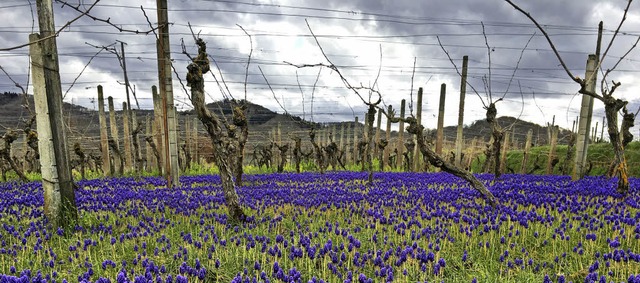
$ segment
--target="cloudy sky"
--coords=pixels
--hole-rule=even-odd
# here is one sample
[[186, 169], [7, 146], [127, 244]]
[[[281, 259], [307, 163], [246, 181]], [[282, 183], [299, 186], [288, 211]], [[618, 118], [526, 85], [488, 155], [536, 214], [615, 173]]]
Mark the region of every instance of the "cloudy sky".
[[[384, 104], [398, 106], [401, 99], [414, 100], [418, 87], [424, 87], [423, 121], [429, 129], [436, 126], [440, 84], [447, 84], [445, 125], [456, 125], [459, 99], [460, 77], [438, 43], [437, 35], [456, 65], [461, 68], [463, 55], [469, 55], [469, 80], [478, 93], [467, 87], [465, 117], [466, 125], [484, 117], [483, 103], [505, 96], [498, 106], [498, 115], [515, 117], [542, 124], [554, 119], [560, 127], [570, 128], [579, 111], [581, 97], [575, 93], [579, 89], [561, 69], [545, 39], [529, 20], [501, 0], [436, 0], [426, 1], [396, 0], [317, 1], [269, 0], [220, 1], [210, 0], [169, 0], [172, 59], [179, 76], [184, 80], [188, 58], [181, 53], [181, 39], [192, 54], [196, 52], [187, 24], [207, 42], [209, 53], [216, 59], [233, 96], [244, 98], [243, 84], [247, 58], [251, 48], [248, 38], [237, 25], [241, 25], [253, 38], [253, 56], [248, 75], [248, 99], [278, 112], [284, 111], [316, 121], [352, 120], [356, 115], [362, 120], [365, 107], [361, 100], [343, 85], [336, 73], [326, 68], [296, 68], [284, 63], [303, 64], [327, 63], [305, 24], [306, 19], [327, 55], [353, 85], [373, 86], [380, 68], [376, 87], [383, 95]], [[129, 79], [136, 88], [140, 108], [151, 109], [151, 86], [157, 84], [157, 70], [155, 36], [122, 32], [113, 27], [85, 17], [62, 31], [58, 39], [63, 92], [69, 91], [64, 100], [95, 110], [96, 86], [100, 83], [117, 102], [125, 101], [122, 70], [115, 55], [104, 51], [92, 59], [98, 49], [92, 46], [108, 46], [119, 41], [125, 42]], [[544, 25], [573, 73], [583, 78], [587, 55], [595, 51], [598, 21], [605, 20], [604, 45], [609, 41], [627, 3], [623, 0], [548, 0], [532, 1], [514, 0]], [[3, 0], [0, 5], [0, 49], [25, 43], [36, 19], [35, 0]], [[141, 5], [154, 25], [157, 19], [155, 1], [102, 0], [91, 10], [91, 15], [105, 19], [125, 29], [145, 31], [149, 29]], [[633, 50], [609, 78], [623, 83], [616, 95], [630, 101], [632, 112], [640, 107], [640, 84], [637, 80], [640, 50]], [[640, 4], [634, 2], [620, 34], [603, 64], [605, 69], [612, 66], [633, 44], [640, 32]], [[14, 80], [28, 87], [28, 47], [0, 53], [0, 64]], [[57, 27], [80, 15], [77, 11], [54, 2]], [[192, 107], [174, 74], [176, 105], [180, 111]], [[208, 102], [223, 98], [211, 75], [207, 75]], [[0, 74], [0, 91], [19, 91], [4, 74]], [[94, 0], [67, 0], [70, 4], [86, 10]], [[593, 121], [602, 121], [603, 109], [597, 100]], [[262, 69], [275, 93], [276, 102], [258, 68]], [[482, 22], [491, 52], [486, 48]], [[72, 83], [88, 63], [86, 69], [69, 90]], [[414, 59], [416, 64], [411, 89]]]

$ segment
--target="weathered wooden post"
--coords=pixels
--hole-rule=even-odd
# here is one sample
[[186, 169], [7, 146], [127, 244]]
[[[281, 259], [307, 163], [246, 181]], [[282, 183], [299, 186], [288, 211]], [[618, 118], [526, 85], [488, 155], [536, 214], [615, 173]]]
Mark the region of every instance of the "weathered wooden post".
[[106, 117], [104, 104], [103, 89], [104, 88], [100, 85], [97, 86], [98, 94], [98, 108], [99, 114], [100, 136], [100, 145], [102, 161], [102, 169], [105, 176], [112, 176], [112, 172], [111, 168], [109, 152], [108, 141], [108, 137]]
[[510, 141], [510, 136], [508, 132], [505, 132], [503, 142], [501, 154], [500, 158], [501, 158], [499, 171], [500, 169], [500, 174], [504, 174], [505, 172], [505, 168], [507, 168], [506, 164], [507, 158], [507, 153], [510, 148], [509, 149]]
[[[117, 124], [115, 109], [113, 99], [110, 95], [108, 98], [109, 114], [111, 137], [111, 139], [115, 147], [119, 150], [119, 132]], [[121, 164], [118, 159], [117, 162], [114, 158], [114, 168], [116, 172], [122, 173], [124, 168], [121, 168]], [[117, 154], [118, 156], [118, 152], [113, 152]]]
[[[436, 145], [435, 149], [436, 153], [441, 156], [442, 154], [444, 134], [443, 128], [444, 120], [445, 109], [446, 89], [446, 84], [442, 83], [441, 85], [439, 101], [438, 122], [437, 122]], [[456, 159], [458, 154], [456, 151]]]
[[526, 174], [527, 172], [526, 170], [529, 157], [529, 152], [531, 147], [532, 139], [533, 132], [532, 129], [529, 129], [526, 136], [526, 140], [524, 148], [522, 164], [520, 172], [522, 174]]
[[464, 55], [463, 58], [462, 74], [461, 78], [460, 91], [459, 107], [458, 118], [457, 132], [456, 139], [456, 146], [455, 165], [460, 166], [461, 157], [463, 149], [464, 140], [463, 139], [464, 108], [466, 92], [467, 78], [468, 60], [468, 56]]
[[173, 95], [172, 70], [172, 64], [170, 48], [168, 15], [167, 0], [157, 0], [158, 33], [159, 38], [157, 42], [160, 89], [160, 95], [162, 99], [164, 113], [163, 111], [164, 144], [165, 158], [166, 162], [163, 163], [169, 188], [179, 186], [178, 146], [178, 141], [176, 129], [176, 112]]
[[[413, 160], [413, 170], [416, 172], [422, 171], [421, 169], [422, 161], [421, 163], [422, 159], [421, 151], [420, 151], [416, 137], [414, 136], [414, 143], [416, 146], [414, 147]], [[421, 86], [418, 90], [417, 99], [416, 119], [418, 125], [421, 125], [422, 116], [423, 94], [423, 89]]]
[[347, 123], [345, 133], [346, 131], [346, 139], [345, 146], [343, 149], [345, 152], [345, 163], [349, 164], [348, 163], [352, 160], [352, 151], [350, 148], [351, 143], [350, 138], [351, 140], [350, 129], [350, 123]]
[[198, 125], [198, 121], [197, 117], [194, 117], [193, 122], [193, 152], [192, 154], [196, 164], [200, 164], [199, 156], [199, 152]]
[[353, 163], [356, 165], [359, 157], [358, 152], [358, 141], [359, 143], [358, 137], [359, 119], [357, 115], [355, 118], [354, 128], [353, 130], [354, 134], [353, 143], [354, 144], [353, 149]]
[[[384, 164], [390, 165], [391, 135], [391, 126], [392, 122], [391, 119], [387, 118], [386, 129], [386, 135], [387, 145], [384, 150]], [[387, 113], [390, 115], [393, 111], [392, 105], [388, 105]]]
[[[381, 127], [382, 111], [378, 111], [377, 115], [376, 126], [375, 135], [374, 152], [374, 156], [378, 156], [379, 154], [379, 149], [377, 145], [380, 143]], [[382, 160], [377, 161], [380, 162], [382, 162]]]
[[396, 160], [396, 167], [399, 168], [403, 168], [403, 160], [404, 146], [405, 148], [404, 141], [404, 123], [403, 121], [405, 117], [405, 106], [406, 102], [404, 98], [401, 101], [400, 113], [400, 117], [401, 119], [399, 123], [399, 129], [398, 140], [396, 144], [397, 151]]
[[123, 131], [123, 142], [124, 146], [125, 164], [125, 171], [132, 171], [132, 158], [131, 139], [130, 118], [130, 114], [126, 102], [123, 102], [122, 105], [123, 119], [122, 117]]
[[133, 157], [135, 170], [139, 175], [143, 169], [143, 162], [141, 150], [141, 146], [140, 142], [139, 135], [142, 131], [142, 127], [139, 127], [136, 112], [129, 107], [129, 111], [132, 125], [133, 126], [131, 140], [133, 148]]
[[[146, 163], [147, 164], [146, 169], [148, 172], [157, 167], [157, 162], [153, 154], [152, 147], [148, 144], [150, 143], [145, 143]], [[151, 119], [149, 115], [147, 115], [146, 118], [146, 136], [150, 138], [153, 134], [152, 129], [152, 124]]]
[[154, 142], [158, 151], [160, 154], [160, 158], [156, 160], [158, 164], [156, 164], [160, 170], [159, 174], [165, 176], [165, 163], [164, 144], [163, 113], [164, 111], [162, 105], [162, 99], [157, 91], [157, 87], [152, 85], [152, 92], [154, 111], [153, 134], [154, 138]]
[[557, 144], [558, 128], [557, 126], [553, 126], [551, 130], [551, 136], [550, 149], [548, 155], [547, 165], [546, 170], [546, 174], [549, 175], [553, 173], [553, 168], [557, 162], [553, 161], [556, 159], [556, 148]]

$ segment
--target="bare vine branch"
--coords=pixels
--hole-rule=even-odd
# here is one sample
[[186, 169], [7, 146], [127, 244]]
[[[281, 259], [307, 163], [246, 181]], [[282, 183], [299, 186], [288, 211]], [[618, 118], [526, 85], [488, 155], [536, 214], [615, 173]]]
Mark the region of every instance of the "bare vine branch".
[[0, 48], [0, 51], [9, 51], [29, 46], [38, 43], [42, 42], [51, 38], [57, 37], [63, 30], [70, 26], [70, 25], [84, 16], [87, 16], [91, 10], [100, 0], [96, 0], [85, 12], [80, 11], [78, 11], [82, 13], [75, 18], [68, 22], [52, 34], [48, 36], [41, 38], [40, 39], [23, 44], [11, 47], [5, 48]]
[[245, 72], [244, 90], [244, 94], [245, 96], [244, 98], [246, 102], [247, 96], [247, 85], [249, 68], [251, 61], [253, 50], [253, 41], [251, 36], [241, 25], [237, 24], [236, 25], [248, 36], [250, 44], [250, 53], [249, 53], [246, 67]]
[[492, 73], [491, 64], [492, 66], [491, 54], [493, 51], [490, 47], [488, 41], [487, 35], [486, 35], [484, 23], [481, 20], [482, 32], [482, 33], [484, 37], [484, 41], [487, 49], [488, 59], [488, 78], [486, 82], [486, 87], [488, 95], [489, 103], [493, 103], [492, 96], [492, 86], [491, 88]]
[[[534, 32], [525, 45], [521, 51], [517, 62], [513, 72], [509, 80], [509, 82], [505, 91], [502, 96], [503, 99], [507, 94], [510, 88], [516, 73], [519, 68], [520, 63], [524, 53], [531, 41], [534, 37], [537, 34]], [[522, 90], [520, 86], [520, 92], [522, 95]], [[517, 83], [520, 85], [520, 82]]]
[[[87, 12], [83, 12], [80, 8], [80, 4], [76, 5], [77, 6], [72, 5], [65, 1], [61, 0], [54, 0], [59, 3], [62, 3], [62, 7], [67, 6], [76, 11], [82, 13], [91, 19], [95, 21], [104, 23], [109, 25], [121, 32], [139, 34], [143, 34], [147, 35], [151, 33], [155, 33], [155, 31], [159, 29], [165, 25], [160, 25], [156, 27], [152, 27], [151, 29], [142, 31], [135, 29], [127, 29], [117, 25], [117, 24], [112, 23], [110, 18], [105, 19], [97, 17], [92, 15]], [[100, 1], [101, 0], [97, 0], [96, 3]], [[144, 8], [143, 11], [144, 14]], [[145, 15], [146, 18], [146, 12]]]
[[268, 86], [272, 94], [274, 99], [280, 107], [284, 112], [284, 113], [288, 115], [288, 111], [286, 109], [281, 103], [279, 99], [277, 97], [268, 80], [265, 75], [260, 66], [258, 66], [258, 68], [260, 71], [260, 72]]
[[[439, 45], [446, 55], [451, 63], [453, 65], [456, 72], [461, 78], [462, 76], [457, 66], [451, 57], [449, 53], [444, 47], [438, 36], [436, 36], [437, 42], [438, 40]], [[467, 81], [467, 85], [471, 88], [481, 101], [484, 107], [487, 107], [482, 97], [475, 88], [474, 86]]]

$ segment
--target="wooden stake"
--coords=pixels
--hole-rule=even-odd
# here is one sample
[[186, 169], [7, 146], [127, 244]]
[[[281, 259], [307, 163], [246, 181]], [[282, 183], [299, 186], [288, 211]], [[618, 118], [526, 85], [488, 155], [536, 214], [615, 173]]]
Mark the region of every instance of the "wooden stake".
[[[392, 165], [390, 163], [390, 156], [391, 140], [391, 126], [392, 122], [391, 119], [387, 118], [386, 129], [386, 134], [387, 146], [385, 147], [384, 154], [384, 164], [388, 165]], [[387, 113], [391, 114], [393, 110], [392, 105], [388, 105]]]
[[[399, 134], [398, 139], [396, 145], [397, 150], [396, 163], [396, 167], [399, 168], [403, 168], [403, 159], [404, 159], [403, 155], [405, 146], [404, 143], [404, 122], [401, 120], [399, 123]], [[400, 113], [400, 118], [403, 119], [405, 118], [405, 106], [406, 102], [404, 98], [401, 102]]]
[[[378, 144], [380, 143], [381, 127], [382, 111], [378, 111], [377, 116], [375, 134], [374, 154], [374, 156], [378, 156], [379, 155], [379, 151]], [[382, 162], [380, 159], [378, 162]]]
[[108, 141], [108, 137], [106, 117], [104, 104], [103, 89], [104, 88], [100, 85], [97, 86], [98, 94], [98, 104], [99, 116], [101, 153], [102, 159], [102, 169], [105, 176], [112, 176], [112, 172], [111, 168], [109, 152]]
[[557, 135], [558, 137], [558, 127], [554, 125], [551, 131], [551, 141], [550, 148], [548, 156], [546, 171], [546, 174], [549, 175], [553, 173], [553, 168], [554, 166], [553, 161], [556, 157]]
[[359, 141], [358, 138], [358, 130], [359, 126], [358, 117], [357, 115], [355, 118], [354, 128], [353, 130], [354, 134], [354, 138], [353, 143], [354, 144], [353, 151], [353, 163], [356, 164], [358, 160], [358, 146], [357, 146]]
[[162, 100], [159, 94], [158, 94], [156, 86], [152, 86], [152, 93], [154, 109], [154, 116], [153, 131], [154, 141], [156, 145], [157, 149], [160, 154], [160, 159], [156, 161], [159, 168], [161, 168], [159, 174], [165, 175], [165, 165], [164, 144], [163, 113]]
[[510, 136], [508, 132], [505, 132], [504, 135], [503, 143], [501, 151], [501, 156], [500, 167], [499, 169], [501, 174], [504, 174], [505, 172], [507, 156], [507, 153], [509, 149], [510, 140]]
[[[421, 151], [420, 151], [416, 137], [414, 135], [414, 144], [415, 144], [413, 156], [413, 168], [414, 172], [419, 172], [423, 170], [421, 170], [422, 160]], [[418, 126], [419, 125], [421, 125], [422, 116], [423, 94], [423, 88], [421, 87], [418, 89], [417, 100], [416, 117]]]
[[[436, 145], [435, 150], [437, 155], [442, 155], [443, 144], [444, 134], [443, 128], [444, 120], [445, 109], [446, 91], [446, 84], [441, 84], [439, 103], [438, 120], [437, 124]], [[456, 158], [457, 161], [457, 155]]]
[[132, 154], [131, 137], [130, 120], [130, 116], [129, 111], [127, 106], [127, 102], [123, 102], [122, 104], [123, 120], [122, 118], [123, 128], [123, 142], [124, 146], [125, 164], [125, 171], [132, 171]]
[[463, 142], [464, 144], [463, 135], [464, 111], [465, 98], [466, 94], [467, 77], [468, 61], [468, 56], [464, 55], [463, 58], [462, 74], [461, 78], [460, 91], [459, 107], [458, 118], [457, 132], [456, 139], [456, 146], [455, 165], [460, 166], [461, 157], [463, 149]]
[[530, 128], [527, 133], [526, 140], [524, 148], [523, 157], [523, 159], [520, 172], [522, 174], [526, 174], [527, 165], [529, 157], [529, 152], [531, 147], [533, 131]]
[[[152, 150], [149, 144], [150, 143], [145, 142], [146, 164], [147, 164], [146, 169], [147, 173], [148, 172], [153, 170], [153, 168], [157, 168], [157, 162], [154, 157]], [[151, 118], [148, 114], [146, 117], [146, 136], [151, 136], [153, 135]]]
[[157, 0], [157, 13], [159, 29], [158, 52], [159, 76], [160, 86], [160, 93], [163, 103], [164, 115], [163, 119], [164, 123], [164, 145], [165, 159], [168, 161], [163, 164], [166, 169], [166, 177], [168, 182], [168, 186], [173, 187], [179, 186], [178, 146], [178, 140], [176, 128], [176, 112], [173, 95], [172, 72], [172, 65], [170, 48], [168, 15], [167, 0]]
[[[108, 98], [109, 114], [111, 137], [111, 138], [114, 142], [115, 146], [119, 149], [119, 132], [117, 124], [115, 109], [113, 99], [110, 95]], [[124, 168], [120, 168], [120, 165], [119, 161], [114, 161], [114, 166], [115, 172], [122, 172]]]

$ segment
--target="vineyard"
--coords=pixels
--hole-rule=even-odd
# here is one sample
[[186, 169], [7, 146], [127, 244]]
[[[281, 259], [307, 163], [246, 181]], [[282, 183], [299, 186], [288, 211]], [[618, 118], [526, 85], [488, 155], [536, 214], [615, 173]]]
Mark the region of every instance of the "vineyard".
[[[365, 283], [382, 282], [640, 282], [640, 141], [634, 136], [637, 98], [627, 74], [635, 72], [633, 52], [640, 38], [623, 28], [627, 17], [636, 19], [630, 0], [607, 7], [623, 15], [615, 29], [541, 24], [531, 11], [541, 8], [503, 0], [501, 4], [526, 23], [485, 21], [497, 15], [485, 10], [482, 21], [405, 16], [332, 8], [217, 0], [176, 3], [158, 0], [153, 7], [95, 1], [75, 5], [61, 0], [38, 0], [26, 3], [0, 4], [7, 17], [24, 16], [18, 10], [28, 8], [32, 18], [31, 29], [0, 23], [0, 33], [13, 30], [28, 37], [28, 42], [0, 48], [0, 59], [26, 58], [27, 71], [0, 64], [0, 70], [18, 92], [3, 92], [0, 101], [0, 282], [158, 282], [312, 283], [325, 282]], [[575, 61], [565, 36], [597, 37], [594, 53], [582, 57]], [[115, 42], [103, 45], [86, 41], [81, 49], [67, 37], [71, 32], [92, 38], [117, 34]], [[232, 34], [217, 34], [211, 30], [232, 31], [228, 26], [208, 28], [207, 18], [239, 15]], [[537, 104], [541, 92], [548, 105], [567, 103], [563, 118], [544, 111], [558, 106]], [[394, 65], [406, 53], [414, 54], [412, 69]], [[352, 22], [354, 34], [341, 35], [342, 21]], [[304, 33], [262, 32], [275, 22], [275, 27]], [[300, 17], [300, 21], [249, 22], [275, 18]], [[439, 99], [434, 99], [431, 79], [439, 80]], [[76, 104], [76, 96], [90, 98], [91, 106]], [[113, 85], [112, 67], [125, 78]], [[84, 65], [72, 81], [65, 68], [75, 69]], [[364, 84], [361, 73], [373, 70], [372, 80]], [[482, 33], [451, 30], [477, 27]], [[452, 107], [450, 82], [457, 84]], [[341, 49], [357, 50], [357, 54], [337, 54]], [[490, 43], [499, 37], [510, 46]], [[283, 38], [272, 46], [265, 38]], [[57, 26], [53, 14], [67, 22]], [[448, 121], [447, 116], [457, 117], [457, 126]], [[361, 41], [354, 47], [341, 40]], [[480, 46], [465, 41], [479, 38]], [[90, 47], [94, 55], [79, 51]], [[124, 48], [132, 48], [127, 61]], [[440, 28], [425, 34], [426, 27]], [[378, 43], [376, 54], [369, 43]], [[145, 24], [129, 24], [141, 18]]]

